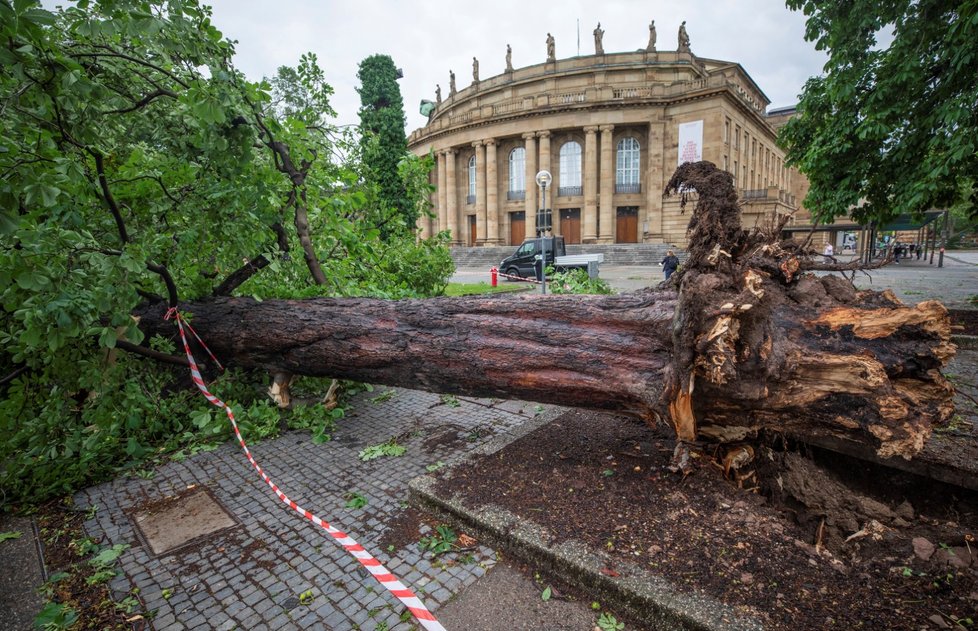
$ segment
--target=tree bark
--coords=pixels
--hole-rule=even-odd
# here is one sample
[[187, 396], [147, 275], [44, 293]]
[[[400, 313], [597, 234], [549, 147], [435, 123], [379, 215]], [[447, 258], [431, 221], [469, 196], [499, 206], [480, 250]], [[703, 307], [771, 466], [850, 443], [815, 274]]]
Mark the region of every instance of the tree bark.
[[[193, 313], [192, 325], [218, 357], [237, 366], [304, 375], [332, 377], [466, 395], [499, 397], [624, 411], [648, 417], [661, 395], [663, 372], [670, 366], [670, 330], [676, 293], [662, 291], [606, 296], [496, 296], [391, 301], [367, 299], [317, 299], [291, 301], [233, 298], [181, 305], [181, 310]], [[164, 308], [151, 307], [142, 316], [142, 327], [147, 333], [173, 336], [173, 324], [162, 320]]]
[[[946, 309], [935, 301], [905, 307], [889, 292], [857, 292], [849, 281], [837, 276], [818, 276], [802, 271], [812, 260], [793, 243], [778, 240], [779, 225], [767, 230], [742, 231], [730, 176], [705, 162], [680, 167], [666, 191], [696, 189], [699, 198], [690, 225], [689, 257], [678, 273], [660, 287], [614, 296], [508, 295], [420, 300], [322, 299], [291, 301], [224, 298], [180, 305], [193, 316], [192, 325], [220, 359], [235, 365], [296, 374], [342, 378], [456, 394], [510, 398], [626, 412], [651, 422], [671, 422], [680, 441], [707, 439], [725, 442], [743, 440], [766, 428], [802, 437], [814, 431], [872, 447], [880, 457], [911, 457], [921, 450], [932, 428], [953, 414], [953, 390], [939, 370], [954, 353]], [[174, 336], [173, 324], [162, 321], [164, 305], [150, 305], [143, 309], [141, 325], [146, 333]]]
[[[497, 296], [417, 300], [325, 299], [257, 302], [249, 298], [227, 298], [181, 305], [199, 334], [222, 361], [242, 367], [313, 376], [323, 376], [457, 394], [509, 398], [626, 412], [652, 422], [669, 419], [682, 439], [741, 440], [764, 428], [801, 434], [814, 427], [861, 442], [871, 442], [880, 456], [911, 456], [922, 447], [932, 425], [950, 416], [952, 390], [938, 370], [951, 351], [946, 310], [934, 301], [906, 308], [876, 294], [852, 292], [851, 299], [836, 305], [828, 292], [839, 290], [839, 278], [807, 279], [795, 292], [799, 300], [774, 307], [764, 319], [771, 324], [761, 339], [739, 320], [745, 313], [737, 304], [716, 314], [711, 330], [697, 337], [691, 392], [677, 388], [677, 356], [672, 349], [677, 294], [670, 290], [649, 290], [614, 296]], [[173, 336], [173, 325], [162, 320], [164, 306], [153, 306], [142, 317], [145, 332]]]

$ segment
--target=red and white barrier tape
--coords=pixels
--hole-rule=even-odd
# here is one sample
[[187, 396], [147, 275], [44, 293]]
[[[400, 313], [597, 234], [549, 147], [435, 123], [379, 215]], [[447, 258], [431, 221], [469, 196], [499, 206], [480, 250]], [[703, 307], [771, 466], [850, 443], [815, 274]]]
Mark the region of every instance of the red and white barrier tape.
[[175, 318], [190, 367], [193, 381], [208, 401], [214, 405], [225, 410], [238, 440], [249, 461], [262, 478], [281, 501], [298, 513], [327, 532], [348, 552], [361, 563], [374, 578], [407, 608], [423, 627], [430, 631], [446, 631], [418, 597], [392, 574], [376, 559], [352, 538], [294, 502], [269, 478], [252, 456], [241, 434], [230, 407], [208, 391], [197, 366], [195, 359], [190, 349], [184, 328], [189, 329], [201, 346], [223, 371], [223, 367], [189, 323], [184, 321], [179, 312], [174, 308], [170, 308], [164, 317], [167, 320]]
[[543, 282], [538, 280], [523, 277], [516, 275], [511, 275], [500, 272], [496, 272], [499, 277], [508, 278], [514, 280], [532, 283], [539, 284]]

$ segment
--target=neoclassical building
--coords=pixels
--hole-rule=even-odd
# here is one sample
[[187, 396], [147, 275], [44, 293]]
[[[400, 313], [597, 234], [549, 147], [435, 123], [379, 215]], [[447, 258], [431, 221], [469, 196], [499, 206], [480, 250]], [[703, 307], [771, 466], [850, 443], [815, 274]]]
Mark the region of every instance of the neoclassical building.
[[[688, 217], [680, 213], [678, 199], [661, 195], [666, 182], [681, 161], [705, 159], [732, 173], [743, 200], [744, 224], [770, 220], [775, 214], [794, 213], [800, 174], [784, 166], [784, 156], [765, 110], [770, 100], [738, 63], [701, 58], [687, 50], [657, 51], [652, 40], [647, 48], [636, 52], [604, 53], [560, 59], [539, 52], [544, 62], [480, 80], [475, 59], [472, 84], [456, 92], [453, 78], [448, 97], [435, 106], [426, 125], [410, 134], [409, 149], [420, 156], [432, 152], [437, 159], [432, 200], [435, 218], [418, 222], [422, 235], [449, 229], [456, 244], [471, 246], [516, 244], [535, 234], [538, 208], [552, 208], [553, 234], [563, 235], [567, 243], [684, 243]], [[539, 170], [551, 171], [554, 180], [541, 201], [534, 178]]]

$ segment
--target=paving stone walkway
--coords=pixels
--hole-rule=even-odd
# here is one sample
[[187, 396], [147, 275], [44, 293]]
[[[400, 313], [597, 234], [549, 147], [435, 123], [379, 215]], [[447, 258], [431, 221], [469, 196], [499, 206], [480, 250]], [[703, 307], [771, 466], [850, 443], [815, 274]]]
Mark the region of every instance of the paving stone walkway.
[[[158, 467], [151, 479], [123, 478], [79, 492], [74, 498], [77, 508], [99, 507], [92, 518], [84, 523], [87, 534], [107, 544], [130, 544], [119, 560], [120, 573], [110, 584], [118, 601], [137, 590], [158, 629], [247, 629], [253, 631], [288, 629], [326, 629], [403, 630], [415, 628], [413, 620], [403, 620], [406, 610], [322, 530], [285, 507], [259, 478], [236, 443], [229, 442], [214, 451]], [[391, 522], [407, 508], [408, 482], [439, 461], [452, 464], [491, 438], [514, 429], [540, 413], [553, 414], [558, 410], [521, 402], [458, 398], [459, 407], [445, 404], [438, 395], [396, 388], [389, 400], [373, 402], [383, 389], [359, 397], [350, 416], [342, 420], [332, 442], [315, 446], [306, 432], [295, 432], [249, 446], [259, 464], [288, 496], [355, 538], [435, 611], [497, 563], [495, 550], [478, 545], [470, 564], [437, 565], [414, 544], [394, 550], [380, 549], [378, 544]], [[154, 557], [133, 526], [132, 513], [148, 503], [184, 492], [192, 485], [206, 488], [240, 523], [172, 554]], [[358, 451], [394, 436], [408, 449], [404, 455], [360, 462]], [[363, 509], [346, 509], [346, 493], [361, 493], [369, 502]]]

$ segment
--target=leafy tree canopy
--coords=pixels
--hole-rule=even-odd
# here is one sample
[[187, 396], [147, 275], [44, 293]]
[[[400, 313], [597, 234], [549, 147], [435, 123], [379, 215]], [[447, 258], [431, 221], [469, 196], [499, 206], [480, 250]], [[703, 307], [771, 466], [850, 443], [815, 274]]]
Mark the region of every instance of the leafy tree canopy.
[[[0, 341], [0, 498], [56, 494], [111, 471], [120, 463], [225, 433], [221, 422], [195, 394], [181, 400], [160, 394], [172, 378], [154, 363], [117, 350], [146, 354], [148, 347], [169, 354], [174, 350], [165, 339], [144, 340], [130, 313], [142, 300], [185, 300], [232, 293], [276, 298], [321, 295], [425, 296], [440, 293], [453, 266], [445, 246], [438, 239], [418, 242], [407, 229], [384, 241], [376, 226], [402, 221], [374, 203], [377, 188], [364, 178], [358, 140], [329, 125], [329, 86], [313, 55], [306, 55], [285, 74], [288, 83], [249, 82], [233, 65], [234, 46], [212, 25], [210, 9], [193, 0], [83, 0], [51, 12], [32, 0], [0, 0]], [[404, 202], [416, 212], [427, 210], [429, 160], [403, 160]], [[252, 418], [278, 426], [251, 386], [229, 380], [230, 402], [258, 406]]]
[[397, 81], [399, 73], [391, 57], [384, 55], [374, 55], [361, 61], [357, 75], [361, 83], [358, 89], [361, 99], [361, 107], [359, 111], [364, 163], [368, 180], [378, 187], [378, 203], [383, 207], [395, 210], [406, 225], [413, 226], [419, 216], [407, 199], [404, 184], [398, 174], [398, 165], [407, 155], [403, 101]]
[[[790, 160], [812, 181], [806, 204], [819, 220], [828, 221], [847, 212], [859, 219], [883, 221], [899, 213], [921, 213], [930, 209], [963, 205], [973, 217], [977, 214], [973, 196], [975, 176], [978, 170], [978, 84], [975, 80], [975, 67], [978, 62], [978, 1], [920, 0], [853, 1], [787, 0], [787, 6], [808, 16], [806, 38], [830, 55], [823, 75], [807, 81], [798, 106], [800, 115], [783, 127], [782, 138]], [[893, 37], [889, 45], [880, 45], [879, 35], [892, 31]]]

